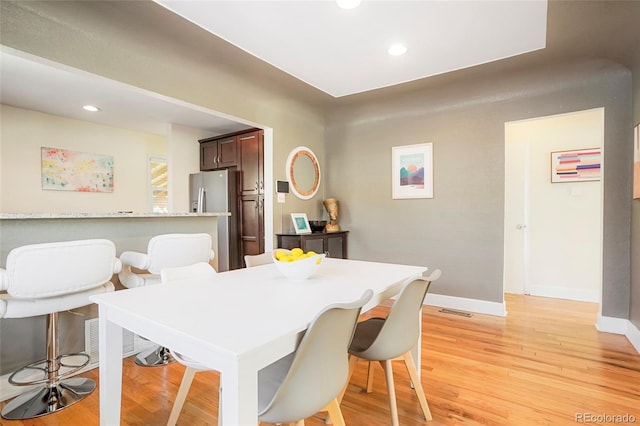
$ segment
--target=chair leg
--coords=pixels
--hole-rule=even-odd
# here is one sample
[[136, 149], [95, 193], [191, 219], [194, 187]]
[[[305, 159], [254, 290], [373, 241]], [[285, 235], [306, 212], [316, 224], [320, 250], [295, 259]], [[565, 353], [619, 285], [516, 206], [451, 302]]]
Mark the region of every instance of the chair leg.
[[196, 370], [187, 366], [181, 383], [181, 384], [171, 411], [168, 422], [167, 421], [167, 426], [173, 426], [175, 425], [183, 407], [187, 395], [196, 372]]
[[332, 421], [335, 426], [345, 426], [345, 422], [342, 414], [338, 400], [336, 398], [329, 403], [323, 410], [328, 411], [329, 417]]
[[[349, 371], [347, 379], [345, 384], [342, 390], [336, 399], [339, 406], [341, 403], [351, 378], [358, 361], [358, 357], [351, 355], [349, 355]], [[330, 417], [330, 415], [327, 419], [327, 424], [331, 423], [329, 421]]]
[[366, 391], [367, 393], [371, 393], [373, 392], [373, 388], [374, 368], [374, 363], [370, 361], [368, 363], [368, 371], [367, 378]]
[[392, 367], [392, 360], [386, 360], [382, 361], [379, 361], [385, 373], [385, 378], [386, 382], [389, 401], [391, 418], [392, 418], [392, 426], [399, 426], [399, 422], [397, 406], [395, 390]]
[[420, 379], [418, 376], [414, 361], [411, 351], [409, 351], [403, 355], [403, 359], [411, 380], [414, 386], [413, 387], [415, 391], [419, 401], [424, 416], [427, 421], [431, 421], [432, 417]]

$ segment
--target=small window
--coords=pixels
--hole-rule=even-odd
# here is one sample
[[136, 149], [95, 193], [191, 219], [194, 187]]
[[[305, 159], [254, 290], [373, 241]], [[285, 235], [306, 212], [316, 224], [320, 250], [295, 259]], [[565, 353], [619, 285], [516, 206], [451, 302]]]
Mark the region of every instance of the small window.
[[168, 170], [166, 158], [154, 157], [149, 158], [150, 195], [151, 211], [154, 213], [168, 213]]

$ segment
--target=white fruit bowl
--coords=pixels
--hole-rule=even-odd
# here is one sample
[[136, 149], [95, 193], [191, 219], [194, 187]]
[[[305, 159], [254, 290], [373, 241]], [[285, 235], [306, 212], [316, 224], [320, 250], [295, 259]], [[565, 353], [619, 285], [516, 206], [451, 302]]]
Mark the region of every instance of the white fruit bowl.
[[273, 260], [280, 272], [286, 277], [291, 280], [305, 280], [312, 276], [320, 267], [326, 255], [324, 254], [318, 254], [302, 259], [290, 262], [284, 262], [277, 260], [275, 256], [278, 251], [284, 251], [288, 253], [291, 251], [284, 249], [275, 249], [273, 253]]

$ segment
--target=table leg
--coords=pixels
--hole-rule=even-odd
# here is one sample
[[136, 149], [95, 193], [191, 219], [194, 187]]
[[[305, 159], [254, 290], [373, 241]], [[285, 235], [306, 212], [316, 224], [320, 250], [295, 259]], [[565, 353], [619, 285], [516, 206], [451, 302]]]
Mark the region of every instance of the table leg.
[[100, 305], [99, 310], [99, 357], [100, 399], [100, 426], [120, 425], [122, 380], [122, 348], [123, 336], [122, 327], [108, 321], [108, 309]]
[[221, 411], [222, 419], [222, 425], [229, 426], [255, 426], [258, 424], [257, 413], [258, 389], [257, 376], [257, 372], [255, 368], [243, 368], [242, 364], [237, 361], [221, 372], [221, 383], [222, 407]]

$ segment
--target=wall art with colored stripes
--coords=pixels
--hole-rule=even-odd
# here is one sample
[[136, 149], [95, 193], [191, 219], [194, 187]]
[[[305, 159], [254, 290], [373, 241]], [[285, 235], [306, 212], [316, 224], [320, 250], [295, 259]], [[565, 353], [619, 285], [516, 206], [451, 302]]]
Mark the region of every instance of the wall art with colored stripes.
[[640, 199], [640, 123], [634, 127], [634, 154], [633, 189], [633, 199]]
[[602, 157], [600, 148], [591, 148], [591, 149], [551, 152], [551, 183], [594, 181], [600, 180], [601, 176], [601, 165]]

